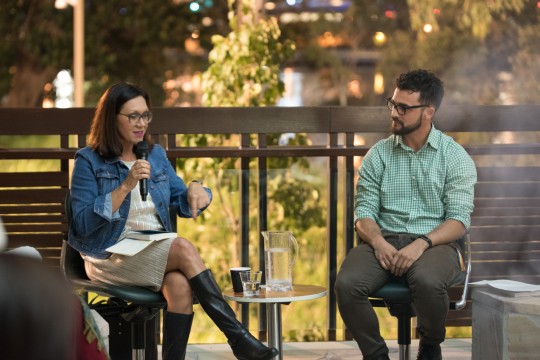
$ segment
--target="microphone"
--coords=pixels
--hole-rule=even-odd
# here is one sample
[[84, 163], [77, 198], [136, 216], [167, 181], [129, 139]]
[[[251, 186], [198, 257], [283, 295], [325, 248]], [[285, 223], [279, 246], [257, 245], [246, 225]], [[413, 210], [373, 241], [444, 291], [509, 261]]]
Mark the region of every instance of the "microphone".
[[[136, 147], [135, 151], [137, 159], [147, 160], [148, 156], [148, 146], [147, 142], [143, 140], [136, 145]], [[148, 192], [148, 179], [144, 178], [139, 181], [139, 184], [140, 194], [143, 201], [146, 201]]]

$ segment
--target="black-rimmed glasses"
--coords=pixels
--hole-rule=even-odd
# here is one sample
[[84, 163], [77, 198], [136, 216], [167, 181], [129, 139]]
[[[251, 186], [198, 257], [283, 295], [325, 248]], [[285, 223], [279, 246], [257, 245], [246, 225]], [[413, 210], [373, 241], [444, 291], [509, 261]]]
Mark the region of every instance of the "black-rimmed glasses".
[[391, 111], [395, 109], [399, 115], [405, 115], [407, 111], [407, 110], [411, 109], [427, 107], [429, 106], [428, 104], [418, 105], [409, 106], [401, 104], [396, 104], [391, 98], [387, 98], [387, 105], [390, 110]]
[[127, 117], [131, 125], [136, 125], [141, 119], [147, 124], [151, 122], [152, 120], [152, 112], [148, 111], [142, 114], [135, 112], [130, 114], [126, 114], [120, 113], [119, 114]]

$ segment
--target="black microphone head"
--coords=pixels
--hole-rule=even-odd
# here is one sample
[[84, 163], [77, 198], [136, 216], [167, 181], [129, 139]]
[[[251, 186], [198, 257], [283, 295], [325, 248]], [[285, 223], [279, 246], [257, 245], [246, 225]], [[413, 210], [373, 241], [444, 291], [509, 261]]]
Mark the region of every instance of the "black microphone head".
[[136, 146], [135, 152], [138, 159], [147, 159], [148, 155], [149, 148], [147, 142], [143, 140], [144, 141], [139, 142]]

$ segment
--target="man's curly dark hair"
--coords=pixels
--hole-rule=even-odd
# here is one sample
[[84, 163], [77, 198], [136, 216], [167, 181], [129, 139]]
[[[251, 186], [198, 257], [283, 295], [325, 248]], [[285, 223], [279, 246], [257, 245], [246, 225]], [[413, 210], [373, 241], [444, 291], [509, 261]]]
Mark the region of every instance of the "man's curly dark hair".
[[438, 109], [442, 101], [444, 94], [444, 89], [443, 82], [431, 72], [421, 69], [417, 69], [401, 74], [396, 80], [396, 85], [399, 90], [408, 90], [414, 92], [419, 92], [420, 94], [419, 100], [421, 104], [428, 104], [434, 106], [436, 111]]

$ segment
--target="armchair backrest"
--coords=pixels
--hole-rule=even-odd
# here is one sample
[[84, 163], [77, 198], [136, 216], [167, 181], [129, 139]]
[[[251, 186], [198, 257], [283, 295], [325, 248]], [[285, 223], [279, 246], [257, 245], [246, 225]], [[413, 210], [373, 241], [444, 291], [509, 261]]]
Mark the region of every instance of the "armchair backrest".
[[[63, 243], [60, 264], [62, 272], [63, 272], [65, 277], [69, 279], [88, 279], [84, 266], [84, 261], [81, 256], [79, 252], [72, 248], [67, 242], [67, 232]], [[68, 191], [66, 195], [65, 202], [65, 210], [66, 216], [68, 223], [68, 231], [72, 219], [71, 198], [70, 191]]]

